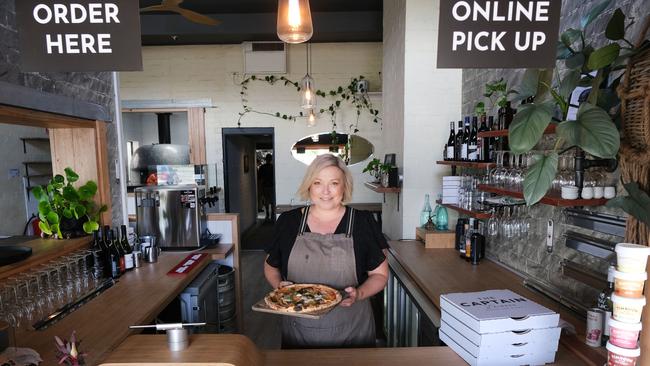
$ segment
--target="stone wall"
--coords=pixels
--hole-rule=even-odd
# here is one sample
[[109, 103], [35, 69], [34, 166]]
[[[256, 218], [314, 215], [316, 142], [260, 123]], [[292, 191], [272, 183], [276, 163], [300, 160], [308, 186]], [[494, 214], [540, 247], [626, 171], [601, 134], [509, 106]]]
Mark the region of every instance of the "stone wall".
[[[15, 16], [15, 0], [0, 0], [0, 81], [29, 88], [39, 92], [49, 93], [100, 105], [113, 117], [114, 111], [114, 96], [112, 76], [112, 72], [84, 73], [43, 73], [39, 72], [27, 73], [21, 72], [19, 67], [20, 55], [18, 44], [18, 31]], [[111, 184], [113, 226], [122, 223], [121, 202], [120, 198], [119, 185]], [[107, 128], [108, 150], [109, 162], [114, 161], [117, 156], [117, 138], [116, 129], [114, 123], [108, 123]], [[111, 182], [115, 182], [115, 164], [109, 164]]]
[[[580, 228], [567, 225], [563, 210], [546, 205], [538, 204], [531, 209], [530, 216], [537, 218], [536, 225], [530, 232], [531, 236], [523, 240], [499, 240], [488, 244], [487, 255], [559, 292], [568, 298], [574, 299], [588, 307], [593, 306], [599, 290], [585, 285], [562, 275], [561, 262], [565, 259], [585, 265], [605, 275], [608, 262], [576, 251], [565, 246], [564, 232], [568, 229], [580, 232]], [[519, 84], [524, 71], [523, 69], [465, 69], [463, 73], [463, 116], [472, 114], [475, 104], [482, 99], [485, 83], [497, 80], [502, 77], [508, 81], [509, 88]], [[588, 41], [593, 42], [596, 47], [605, 44], [604, 29], [615, 8], [620, 7], [628, 17], [635, 17], [636, 23], [627, 31], [628, 39], [635, 41], [650, 4], [649, 0], [617, 0], [587, 28]], [[570, 28], [578, 28], [581, 16], [601, 0], [584, 1], [580, 0], [564, 0], [562, 8], [560, 31]], [[548, 219], [554, 219], [555, 229], [552, 252], [546, 251], [545, 224]], [[625, 216], [623, 212], [602, 208], [595, 210]], [[615, 241], [622, 238], [596, 234], [596, 236]], [[492, 114], [497, 114], [493, 109]]]

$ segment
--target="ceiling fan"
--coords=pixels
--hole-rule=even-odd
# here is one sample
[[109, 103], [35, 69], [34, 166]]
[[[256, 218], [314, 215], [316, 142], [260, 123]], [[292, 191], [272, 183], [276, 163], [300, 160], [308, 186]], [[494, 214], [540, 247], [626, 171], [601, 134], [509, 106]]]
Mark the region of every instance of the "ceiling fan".
[[188, 20], [196, 23], [215, 26], [222, 22], [201, 14], [197, 12], [186, 9], [180, 7], [180, 4], [185, 0], [162, 0], [161, 5], [156, 5], [145, 7], [140, 9], [140, 12], [150, 12], [167, 11], [177, 13], [179, 14]]

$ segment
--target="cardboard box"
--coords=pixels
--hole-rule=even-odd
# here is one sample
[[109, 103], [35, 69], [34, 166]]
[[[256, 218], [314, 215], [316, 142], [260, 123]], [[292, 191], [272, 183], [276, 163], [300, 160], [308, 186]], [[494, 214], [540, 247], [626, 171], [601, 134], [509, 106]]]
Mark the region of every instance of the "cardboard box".
[[441, 309], [458, 320], [477, 333], [481, 334], [514, 331], [525, 331], [535, 329], [551, 328], [558, 327], [559, 319], [559, 314], [509, 290], [489, 290], [480, 292], [444, 294], [440, 296]]
[[425, 247], [429, 249], [434, 248], [455, 248], [455, 232], [449, 231], [433, 231], [425, 230], [424, 228], [418, 227], [416, 230], [416, 240], [422, 241], [424, 243]]
[[[481, 334], [476, 332], [445, 311], [442, 311], [441, 321], [442, 321], [441, 329], [445, 329], [447, 334], [453, 338], [453, 332], [457, 332], [461, 336], [471, 343], [474, 347], [486, 350], [500, 350], [505, 347], [513, 346], [514, 348], [529, 350], [531, 346], [543, 345], [541, 347], [548, 347], [546, 351], [557, 351], [558, 344], [561, 332], [561, 327], [535, 329], [521, 332], [517, 331], [513, 331]], [[468, 347], [464, 347], [469, 351], [471, 351]]]
[[547, 363], [553, 363], [555, 360], [555, 352], [532, 354], [509, 354], [505, 353], [501, 354], [494, 352], [486, 352], [479, 357], [475, 357], [468, 351], [464, 349], [461, 345], [457, 343], [448, 335], [441, 328], [439, 332], [439, 336], [441, 340], [462, 358], [471, 366], [509, 366], [532, 365], [543, 365]]
[[458, 188], [448, 188], [444, 186], [443, 187], [442, 194], [444, 198], [445, 196], [450, 197], [459, 196]]
[[460, 201], [460, 199], [458, 196], [448, 197], [443, 196], [442, 199], [442, 203], [445, 204], [449, 204], [458, 205]]

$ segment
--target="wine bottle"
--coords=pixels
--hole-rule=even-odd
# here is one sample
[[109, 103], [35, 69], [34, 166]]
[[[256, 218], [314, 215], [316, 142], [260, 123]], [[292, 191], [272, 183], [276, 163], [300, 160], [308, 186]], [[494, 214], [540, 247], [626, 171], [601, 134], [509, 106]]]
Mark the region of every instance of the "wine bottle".
[[[478, 161], [482, 161], [485, 162], [490, 161], [490, 146], [489, 137], [478, 137], [477, 133], [477, 139], [476, 144], [477, 142], [478, 157]], [[479, 127], [478, 132], [488, 132], [488, 126], [487, 128], [485, 113], [481, 117], [481, 127]]]
[[124, 251], [124, 255], [125, 269], [130, 270], [134, 268], [134, 264], [133, 251], [128, 241], [126, 225], [121, 225], [121, 238], [120, 242], [122, 247]]
[[450, 130], [449, 137], [447, 143], [445, 160], [454, 160], [455, 158], [455, 145], [456, 139], [454, 125], [454, 121], [450, 122]]
[[469, 137], [468, 152], [468, 161], [478, 161], [478, 147], [477, 130], [478, 120], [476, 116], [472, 116], [471, 128]]
[[420, 227], [424, 227], [428, 221], [431, 216], [432, 212], [432, 208], [431, 207], [429, 198], [429, 194], [425, 194], [425, 200], [423, 208], [420, 214]]
[[124, 274], [126, 271], [126, 265], [124, 256], [125, 254], [121, 244], [119, 240], [119, 236], [116, 234], [115, 230], [111, 229], [111, 232], [113, 243], [117, 251], [120, 275]]
[[462, 152], [463, 130], [463, 125], [462, 121], [458, 121], [458, 130], [456, 134], [455, 151], [455, 156], [454, 160], [458, 161], [462, 160]]
[[471, 131], [470, 130], [470, 119], [469, 117], [465, 117], [465, 123], [464, 121], [465, 127], [463, 133], [463, 135], [461, 147], [461, 160], [466, 161], [469, 159], [469, 143]]
[[[435, 220], [436, 230], [443, 231], [448, 231], [448, 213], [446, 207], [440, 204], [436, 207], [435, 214]], [[439, 194], [438, 197], [439, 202], [442, 202], [442, 194]]]
[[471, 246], [471, 265], [478, 265], [482, 257], [482, 253], [484, 252], [485, 241], [485, 237], [481, 234], [477, 227], [475, 227], [470, 238]]
[[469, 220], [469, 224], [466, 224], [465, 229], [465, 257], [464, 259], [468, 261], [471, 259], [472, 253], [471, 241], [471, 237], [474, 232], [473, 225], [474, 227], [474, 218], [470, 218]]
[[[494, 150], [495, 152], [495, 138], [491, 137], [486, 139], [486, 141], [488, 145], [487, 148], [488, 149], [487, 162], [491, 162], [495, 161]], [[494, 129], [494, 116], [489, 116], [488, 119], [488, 125], [487, 127], [489, 131], [495, 130]]]
[[111, 277], [115, 279], [120, 277], [121, 273], [120, 268], [120, 258], [121, 256], [117, 247], [114, 242], [113, 237], [113, 231], [107, 226], [104, 227], [105, 238], [104, 242], [108, 249], [109, 254], [108, 256], [110, 265], [111, 273]]

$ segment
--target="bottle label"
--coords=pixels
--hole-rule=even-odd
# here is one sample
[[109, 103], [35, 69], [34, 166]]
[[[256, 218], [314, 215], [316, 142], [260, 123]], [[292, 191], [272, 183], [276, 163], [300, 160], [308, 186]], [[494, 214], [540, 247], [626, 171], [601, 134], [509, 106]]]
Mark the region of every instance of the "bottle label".
[[453, 146], [449, 147], [448, 145], [447, 150], [447, 154], [446, 158], [452, 160], [455, 158], [454, 153], [454, 148]]
[[134, 258], [132, 252], [131, 254], [127, 254], [124, 256], [125, 266], [127, 270], [130, 269], [134, 268]]
[[461, 159], [468, 159], [468, 145], [466, 144], [462, 144], [461, 151]]
[[468, 160], [472, 160], [474, 161], [478, 159], [477, 150], [477, 145], [469, 145], [468, 150], [467, 156]]
[[119, 277], [119, 262], [113, 257], [111, 260], [111, 274], [113, 278]]

